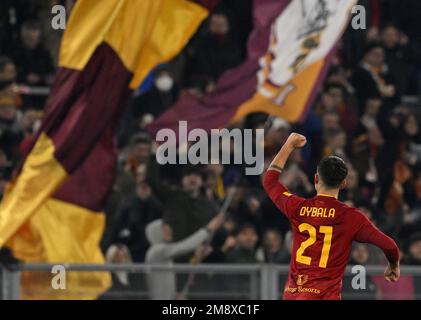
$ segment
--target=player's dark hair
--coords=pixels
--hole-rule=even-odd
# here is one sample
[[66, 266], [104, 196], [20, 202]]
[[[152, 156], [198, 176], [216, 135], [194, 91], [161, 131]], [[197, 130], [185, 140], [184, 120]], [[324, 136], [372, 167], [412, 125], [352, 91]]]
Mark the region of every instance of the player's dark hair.
[[338, 188], [342, 182], [346, 177], [348, 173], [347, 167], [344, 161], [340, 158], [336, 156], [330, 156], [322, 159], [318, 164], [317, 171], [324, 185], [330, 188]]

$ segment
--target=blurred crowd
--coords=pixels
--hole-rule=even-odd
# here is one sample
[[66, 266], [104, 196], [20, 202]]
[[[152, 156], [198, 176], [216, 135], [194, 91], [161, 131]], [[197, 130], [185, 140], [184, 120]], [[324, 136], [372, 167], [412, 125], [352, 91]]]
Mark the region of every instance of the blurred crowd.
[[[398, 241], [402, 252], [402, 264], [421, 265], [421, 134], [420, 130], [421, 64], [421, 9], [419, 0], [407, 0], [404, 5], [395, 0], [360, 1], [368, 11], [367, 30], [348, 29], [344, 34], [325, 81], [304, 124], [294, 124], [263, 114], [252, 114], [237, 126], [241, 128], [265, 128], [265, 160], [269, 163], [292, 130], [306, 135], [308, 143], [304, 149], [294, 153], [280, 179], [292, 192], [305, 197], [314, 196], [313, 177], [318, 161], [324, 156], [337, 155], [345, 159], [349, 167], [348, 188], [340, 193], [340, 200], [360, 209], [381, 229]], [[159, 66], [135, 92], [126, 109], [118, 134], [119, 156], [118, 172], [106, 206], [107, 224], [101, 245], [109, 260], [144, 262], [150, 244], [145, 231], [149, 223], [161, 218], [166, 243], [179, 243], [207, 225], [217, 213], [231, 189], [234, 194], [226, 219], [210, 239], [191, 252], [175, 257], [178, 262], [237, 263], [289, 263], [291, 238], [289, 223], [261, 189], [261, 176], [246, 176], [241, 165], [210, 164], [201, 166], [175, 165], [158, 166], [154, 153], [157, 145], [144, 129], [154, 118], [169, 108], [185, 89], [199, 96], [213, 91], [218, 78], [223, 72], [240, 64], [247, 57], [246, 40], [252, 29], [252, 2], [248, 0], [230, 0], [225, 2], [206, 20], [181, 54], [167, 64]], [[16, 95], [16, 86], [44, 87], [52, 84], [57, 53], [46, 40], [54, 30], [46, 28], [44, 6], [20, 6], [21, 1], [2, 1], [0, 23], [0, 194], [40, 122], [46, 97], [21, 93]], [[379, 250], [360, 243], [353, 249], [350, 264], [384, 264], [384, 259]]]

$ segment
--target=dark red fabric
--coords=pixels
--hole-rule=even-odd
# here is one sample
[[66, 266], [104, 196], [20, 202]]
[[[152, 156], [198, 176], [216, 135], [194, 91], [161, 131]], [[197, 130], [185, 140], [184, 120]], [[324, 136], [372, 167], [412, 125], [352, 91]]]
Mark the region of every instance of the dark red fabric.
[[371, 26], [377, 27], [380, 28], [381, 26], [381, 11], [380, 0], [371, 0], [371, 22]]
[[373, 244], [380, 248], [384, 253], [389, 262], [395, 262], [399, 261], [399, 256], [400, 254], [399, 249], [394, 240], [389, 237], [383, 233], [376, 227], [365, 217], [366, 221], [364, 221], [360, 230], [356, 233], [355, 238], [356, 241]]
[[116, 125], [125, 106], [130, 92], [128, 85], [132, 75], [125, 67], [120, 59], [113, 49], [106, 44], [102, 44], [96, 50], [83, 70], [75, 70], [64, 68], [58, 70], [51, 93], [47, 102], [46, 111], [41, 130], [53, 139], [56, 150], [55, 156], [63, 165], [67, 172], [71, 173], [80, 166], [94, 146], [100, 139], [105, 129], [112, 125]]
[[56, 192], [53, 197], [68, 202], [96, 211], [101, 211], [115, 175], [116, 157], [116, 151], [114, 141], [114, 132], [131, 92], [129, 86], [132, 75], [125, 67], [119, 57], [113, 49], [104, 43], [98, 47], [83, 70], [77, 70], [66, 68], [59, 68], [46, 107], [41, 128], [31, 147], [26, 149], [29, 154], [40, 133], [44, 133], [53, 140], [55, 148], [54, 156], [63, 166], [70, 177]]
[[60, 200], [70, 203], [98, 212], [103, 211], [106, 200], [114, 180], [116, 172], [116, 165], [117, 153], [114, 136], [113, 126], [109, 126], [97, 141], [88, 155], [82, 163], [69, 178], [56, 192], [53, 197]]

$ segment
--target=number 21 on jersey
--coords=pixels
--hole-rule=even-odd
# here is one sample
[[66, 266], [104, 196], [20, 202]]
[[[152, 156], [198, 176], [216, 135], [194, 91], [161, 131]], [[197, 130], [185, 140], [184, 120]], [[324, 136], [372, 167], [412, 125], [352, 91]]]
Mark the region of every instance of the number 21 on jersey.
[[[296, 253], [296, 261], [306, 265], [310, 265], [312, 258], [304, 255], [305, 250], [316, 242], [317, 231], [315, 227], [307, 223], [301, 223], [298, 228], [301, 233], [306, 232], [309, 234], [309, 238], [301, 243], [301, 245]], [[331, 244], [333, 230], [333, 226], [319, 226], [319, 233], [324, 234], [324, 238], [320, 261], [319, 263], [319, 267], [326, 268], [329, 256]]]

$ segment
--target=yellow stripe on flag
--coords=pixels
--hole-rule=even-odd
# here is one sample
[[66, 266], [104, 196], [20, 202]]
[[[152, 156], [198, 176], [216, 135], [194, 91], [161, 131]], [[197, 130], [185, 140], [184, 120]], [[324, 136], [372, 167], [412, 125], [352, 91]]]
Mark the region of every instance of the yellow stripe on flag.
[[136, 61], [137, 66], [134, 72], [134, 76], [130, 85], [131, 88], [137, 88], [152, 68], [159, 64], [167, 61], [174, 57], [187, 43], [188, 41], [208, 14], [207, 10], [194, 2], [186, 0], [165, 0], [165, 8], [160, 11], [159, 15], [146, 45], [141, 52]]
[[87, 64], [95, 50], [103, 41], [108, 31], [112, 25], [126, 0], [104, 0], [98, 1], [82, 0], [76, 2], [73, 8], [65, 31], [60, 45], [59, 64], [62, 67], [66, 67], [71, 69], [82, 70]]
[[[101, 133], [108, 144], [104, 148], [112, 148], [111, 138], [106, 133], [117, 121], [116, 112], [123, 104], [127, 95], [131, 72], [133, 77], [130, 87], [136, 88], [153, 67], [171, 58], [180, 51], [208, 13], [203, 7], [187, 0], [77, 0], [61, 43], [58, 76], [53, 91], [42, 126], [43, 130], [25, 161], [18, 177], [10, 184], [0, 205], [0, 247], [7, 243], [17, 258], [27, 262], [62, 263], [105, 263], [99, 247], [99, 243], [103, 231], [105, 215], [99, 212], [95, 213], [83, 207], [52, 198], [64, 183], [72, 181], [83, 168], [84, 162], [92, 156], [107, 159], [101, 162], [111, 175], [109, 160], [111, 149], [106, 152], [101, 148]], [[81, 273], [77, 272], [68, 277], [67, 289], [61, 294], [51, 289], [51, 273], [34, 273], [23, 276], [23, 298], [94, 298], [108, 288], [111, 280], [108, 272], [95, 272]], [[106, 93], [116, 80], [107, 68], [116, 64], [115, 74], [120, 75], [117, 90], [106, 96], [111, 102], [103, 112], [108, 112], [107, 123], [98, 124], [90, 133], [84, 120], [92, 118], [88, 111], [95, 111], [99, 101], [104, 101], [89, 93], [100, 87]], [[93, 80], [82, 88], [76, 87], [74, 82], [85, 76]], [[93, 144], [84, 144], [80, 151], [75, 146], [77, 137], [86, 139]], [[96, 62], [94, 53], [97, 47], [105, 61], [99, 60], [99, 68], [89, 62]], [[81, 124], [79, 132], [71, 129], [75, 123]], [[62, 165], [55, 157], [55, 153], [61, 155]], [[102, 77], [101, 81], [94, 81], [98, 72]], [[89, 186], [89, 171], [85, 179]], [[78, 188], [73, 186], [68, 195]], [[75, 179], [75, 184], [84, 182]], [[85, 119], [78, 116], [88, 114]], [[77, 296], [70, 294], [80, 292]], [[71, 152], [77, 150], [76, 155]]]
[[26, 159], [20, 174], [15, 181], [10, 184], [7, 189], [0, 205], [0, 247], [7, 241], [10, 236], [14, 234], [17, 230], [39, 207], [43, 202], [51, 196], [59, 185], [64, 181], [67, 176], [66, 172], [62, 166], [54, 157], [54, 145], [52, 140], [42, 132], [34, 147]]
[[[41, 261], [52, 264], [65, 262], [70, 263], [82, 263], [104, 264], [104, 258], [99, 246], [105, 224], [105, 214], [91, 211], [73, 204], [54, 199], [48, 199], [8, 242], [7, 246], [12, 249], [16, 258], [29, 262], [37, 262]], [[66, 274], [65, 290], [56, 290], [52, 288], [52, 279], [55, 275], [50, 272], [26, 272], [23, 277], [21, 289], [22, 298], [29, 299], [94, 299], [110, 287], [111, 279], [109, 272], [79, 272], [73, 271]]]
[[[108, 43], [116, 52], [128, 70], [135, 74], [129, 87], [136, 88], [151, 70], [157, 65], [171, 59], [184, 47], [192, 35], [209, 13], [205, 8], [193, 2], [186, 0], [105, 0], [99, 1], [81, 0], [76, 2], [65, 33], [62, 42], [59, 62], [60, 66], [79, 70], [83, 69], [97, 46], [103, 42]], [[77, 14], [81, 12], [96, 12], [92, 15]]]

